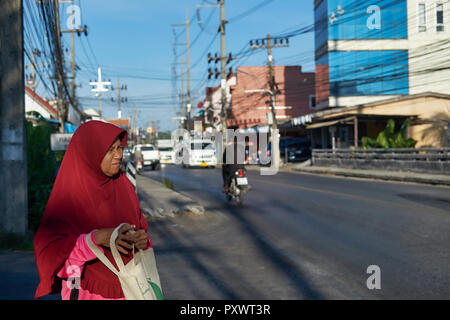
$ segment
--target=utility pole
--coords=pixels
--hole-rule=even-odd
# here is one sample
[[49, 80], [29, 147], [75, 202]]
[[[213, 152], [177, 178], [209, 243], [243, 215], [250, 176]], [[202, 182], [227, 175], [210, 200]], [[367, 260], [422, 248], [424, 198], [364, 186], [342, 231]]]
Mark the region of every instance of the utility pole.
[[134, 144], [137, 144], [136, 133], [136, 119], [137, 117], [136, 106], [137, 105], [133, 104], [133, 126], [132, 124], [133, 132], [133, 140]]
[[75, 62], [75, 47], [74, 34], [77, 33], [79, 37], [82, 32], [87, 36], [87, 26], [85, 25], [83, 29], [79, 28], [75, 29], [74, 20], [72, 20], [71, 29], [67, 30], [62, 30], [61, 33], [70, 33], [71, 35], [71, 82], [70, 87], [71, 85], [71, 91], [72, 103], [75, 103], [74, 107], [78, 108], [77, 107], [77, 102], [75, 93], [76, 87], [75, 78], [76, 80], [75, 69], [76, 69]]
[[[174, 71], [175, 77], [175, 81], [177, 81], [178, 75], [176, 69], [176, 65], [180, 64], [180, 80], [181, 88], [179, 92], [178, 91], [178, 96], [180, 103], [180, 110], [178, 114], [175, 114], [175, 116], [172, 120], [180, 120], [179, 125], [179, 129], [185, 128], [186, 114], [186, 110], [184, 102], [185, 93], [184, 92], [184, 79], [183, 66], [185, 63], [182, 58], [180, 62], [178, 62], [172, 63], [173, 73]], [[175, 85], [175, 89], [177, 88]]]
[[0, 11], [2, 15], [0, 22], [0, 41], [1, 45], [0, 56], [0, 172], [0, 184], [2, 188], [0, 195], [0, 231], [22, 235], [26, 234], [28, 226], [27, 168], [26, 145], [25, 108], [23, 41], [23, 9], [22, 0], [11, 0], [7, 1], [0, 1]]
[[181, 92], [180, 97], [181, 103], [182, 109], [181, 107], [182, 116], [184, 117], [183, 121], [183, 125], [185, 128], [186, 129], [190, 129], [188, 128], [187, 119], [187, 111], [184, 106], [185, 106], [184, 101], [185, 94], [184, 91], [184, 81], [183, 64], [184, 64], [183, 60], [181, 60], [180, 65], [181, 70], [180, 74], [181, 78]]
[[220, 23], [221, 45], [221, 102], [222, 106], [221, 111], [221, 124], [222, 138], [221, 153], [223, 154], [225, 150], [227, 138], [226, 136], [227, 122], [227, 110], [226, 106], [227, 102], [226, 91], [226, 81], [227, 83], [226, 74], [226, 51], [225, 44], [226, 46], [225, 39], [225, 25], [227, 22], [225, 19], [225, 9], [224, 0], [219, 0], [220, 4]]
[[186, 60], [187, 68], [187, 95], [186, 114], [187, 120], [188, 130], [190, 130], [190, 121], [191, 105], [191, 101], [190, 80], [190, 35], [189, 30], [190, 20], [188, 17], [188, 13], [186, 12], [187, 16], [186, 25], [186, 32], [187, 36], [186, 40], [187, 52], [187, 62]]
[[272, 158], [273, 160], [271, 165], [275, 169], [279, 168], [280, 157], [279, 144], [279, 139], [278, 134], [274, 134], [278, 129], [276, 117], [276, 95], [279, 94], [278, 86], [277, 86], [273, 72], [273, 63], [272, 48], [277, 47], [289, 47], [289, 42], [288, 38], [277, 38], [273, 39], [275, 44], [272, 44], [272, 39], [269, 33], [266, 37], [268, 38], [255, 40], [255, 44], [250, 40], [250, 46], [252, 50], [261, 49], [267, 49], [268, 55], [269, 83], [268, 82], [270, 89], [269, 94], [271, 98], [271, 112], [268, 116], [269, 125], [271, 121], [272, 153]]
[[120, 94], [121, 90], [120, 83], [120, 77], [118, 77], [118, 125], [120, 128], [121, 122], [121, 99]]
[[[184, 125], [185, 129], [190, 130], [190, 124], [191, 102], [190, 79], [190, 29], [189, 31], [190, 24], [190, 20], [186, 9], [186, 18], [185, 23], [179, 24], [172, 24], [171, 27], [179, 27], [181, 26], [186, 27], [186, 43], [174, 43], [174, 46], [180, 45], [182, 46], [186, 46], [186, 85], [187, 89], [186, 96], [186, 103], [184, 106], [184, 97], [182, 103], [183, 111], [185, 115], [185, 121]], [[183, 89], [183, 83], [184, 79], [183, 75], [183, 71], [181, 71], [182, 81], [182, 87]], [[184, 62], [179, 63], [182, 65]], [[182, 89], [183, 93], [184, 96], [184, 90]]]
[[57, 81], [58, 91], [57, 105], [58, 113], [58, 120], [60, 125], [59, 130], [60, 134], [65, 132], [65, 123], [67, 115], [67, 107], [64, 98], [63, 85], [64, 87], [64, 63], [63, 61], [64, 57], [62, 53], [61, 41], [60, 37], [61, 31], [60, 27], [59, 6], [59, 1], [53, 1], [55, 16], [55, 24], [56, 30], [54, 39], [56, 40], [55, 46], [57, 52], [52, 53], [56, 55], [55, 73], [55, 77]]
[[[121, 90], [127, 90], [127, 85], [121, 85], [120, 82], [120, 77], [118, 77], [118, 84], [117, 88], [118, 96], [117, 102], [118, 100], [118, 125], [120, 128], [121, 124], [121, 102], [124, 103], [128, 101], [126, 97], [121, 97]], [[114, 103], [114, 98], [112, 98], [111, 99]], [[111, 89], [114, 90], [113, 86]]]
[[31, 73], [29, 77], [27, 74], [27, 81], [28, 87], [29, 87], [34, 91], [36, 90], [37, 84], [36, 71], [36, 67], [43, 66], [49, 66], [49, 63], [36, 63], [35, 60], [35, 56], [36, 54], [39, 58], [41, 56], [41, 52], [37, 49], [33, 49], [31, 52], [31, 59], [30, 64], [25, 64], [25, 67], [31, 66]]
[[[227, 58], [226, 54], [226, 48], [225, 25], [229, 22], [225, 20], [225, 0], [218, 0], [218, 5], [220, 9], [220, 24], [219, 28], [220, 36], [220, 58], [216, 54], [214, 59], [210, 53], [208, 55], [208, 64], [213, 60], [217, 63], [220, 59], [221, 66], [220, 74], [221, 78], [221, 110], [220, 114], [221, 132], [222, 138], [220, 147], [222, 155], [225, 150], [227, 139], [226, 133], [227, 131], [227, 121], [228, 117], [227, 102], [227, 76], [232, 74], [231, 67], [227, 75], [226, 66], [232, 59], [231, 52]], [[210, 79], [214, 74], [217, 80], [219, 73], [216, 67], [214, 72], [208, 67], [208, 79]], [[217, 7], [217, 5], [200, 5], [196, 7]], [[222, 158], [220, 154], [218, 154], [218, 159]]]

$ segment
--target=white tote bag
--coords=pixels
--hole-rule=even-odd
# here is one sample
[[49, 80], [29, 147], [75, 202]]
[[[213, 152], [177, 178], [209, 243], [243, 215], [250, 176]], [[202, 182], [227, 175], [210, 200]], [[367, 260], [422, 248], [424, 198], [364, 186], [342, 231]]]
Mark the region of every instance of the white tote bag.
[[119, 278], [124, 295], [126, 300], [163, 300], [163, 296], [160, 283], [159, 275], [157, 271], [156, 263], [153, 248], [149, 248], [145, 250], [139, 250], [136, 254], [133, 247], [134, 258], [125, 265], [116, 247], [115, 242], [118, 236], [118, 230], [125, 224], [120, 224], [113, 232], [110, 239], [110, 246], [113, 257], [119, 269], [118, 271], [114, 266], [99, 248], [92, 242], [90, 233], [87, 237], [87, 243], [89, 247], [99, 260], [115, 274]]

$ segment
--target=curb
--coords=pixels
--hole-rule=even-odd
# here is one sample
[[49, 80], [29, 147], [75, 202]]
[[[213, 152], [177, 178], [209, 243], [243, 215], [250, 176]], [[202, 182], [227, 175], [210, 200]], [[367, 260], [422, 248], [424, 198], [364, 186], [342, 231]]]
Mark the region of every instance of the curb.
[[332, 175], [348, 177], [354, 177], [385, 180], [392, 181], [409, 182], [426, 184], [450, 186], [450, 176], [431, 174], [426, 174], [407, 172], [393, 172], [381, 171], [381, 172], [370, 170], [364, 170], [346, 169], [327, 167], [314, 167], [295, 167], [291, 170], [305, 173], [318, 174]]
[[205, 211], [204, 207], [190, 198], [166, 187], [163, 183], [155, 180], [137, 175], [136, 179], [138, 187], [138, 196], [140, 200], [141, 209], [147, 219], [156, 219], [172, 217], [179, 215], [203, 215]]

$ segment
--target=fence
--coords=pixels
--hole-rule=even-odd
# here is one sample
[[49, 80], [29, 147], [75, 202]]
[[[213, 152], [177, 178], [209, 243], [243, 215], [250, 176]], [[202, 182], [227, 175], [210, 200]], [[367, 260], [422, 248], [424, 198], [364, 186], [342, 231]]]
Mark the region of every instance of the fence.
[[312, 154], [312, 165], [319, 166], [328, 166], [361, 169], [377, 169], [401, 171], [409, 171], [427, 173], [431, 173], [450, 174], [450, 148], [403, 148], [399, 149], [313, 149]]

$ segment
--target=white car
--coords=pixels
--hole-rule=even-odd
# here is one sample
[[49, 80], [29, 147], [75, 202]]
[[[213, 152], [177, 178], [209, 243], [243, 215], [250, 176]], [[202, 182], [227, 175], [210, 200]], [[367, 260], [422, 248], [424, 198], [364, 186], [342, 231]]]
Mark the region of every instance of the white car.
[[159, 148], [160, 156], [160, 163], [163, 164], [175, 164], [175, 153], [172, 147], [161, 147]]
[[[139, 144], [134, 146], [132, 152], [134, 157], [136, 151], [140, 151], [142, 155], [143, 161], [141, 164], [143, 168], [151, 166], [153, 170], [159, 170], [160, 162], [160, 154], [158, 150], [154, 145], [150, 144]], [[137, 166], [138, 164], [139, 163], [135, 164]]]
[[217, 164], [216, 150], [213, 142], [209, 140], [193, 140], [188, 142], [188, 154], [183, 159], [183, 166], [186, 167], [196, 166], [205, 167], [215, 167]]

